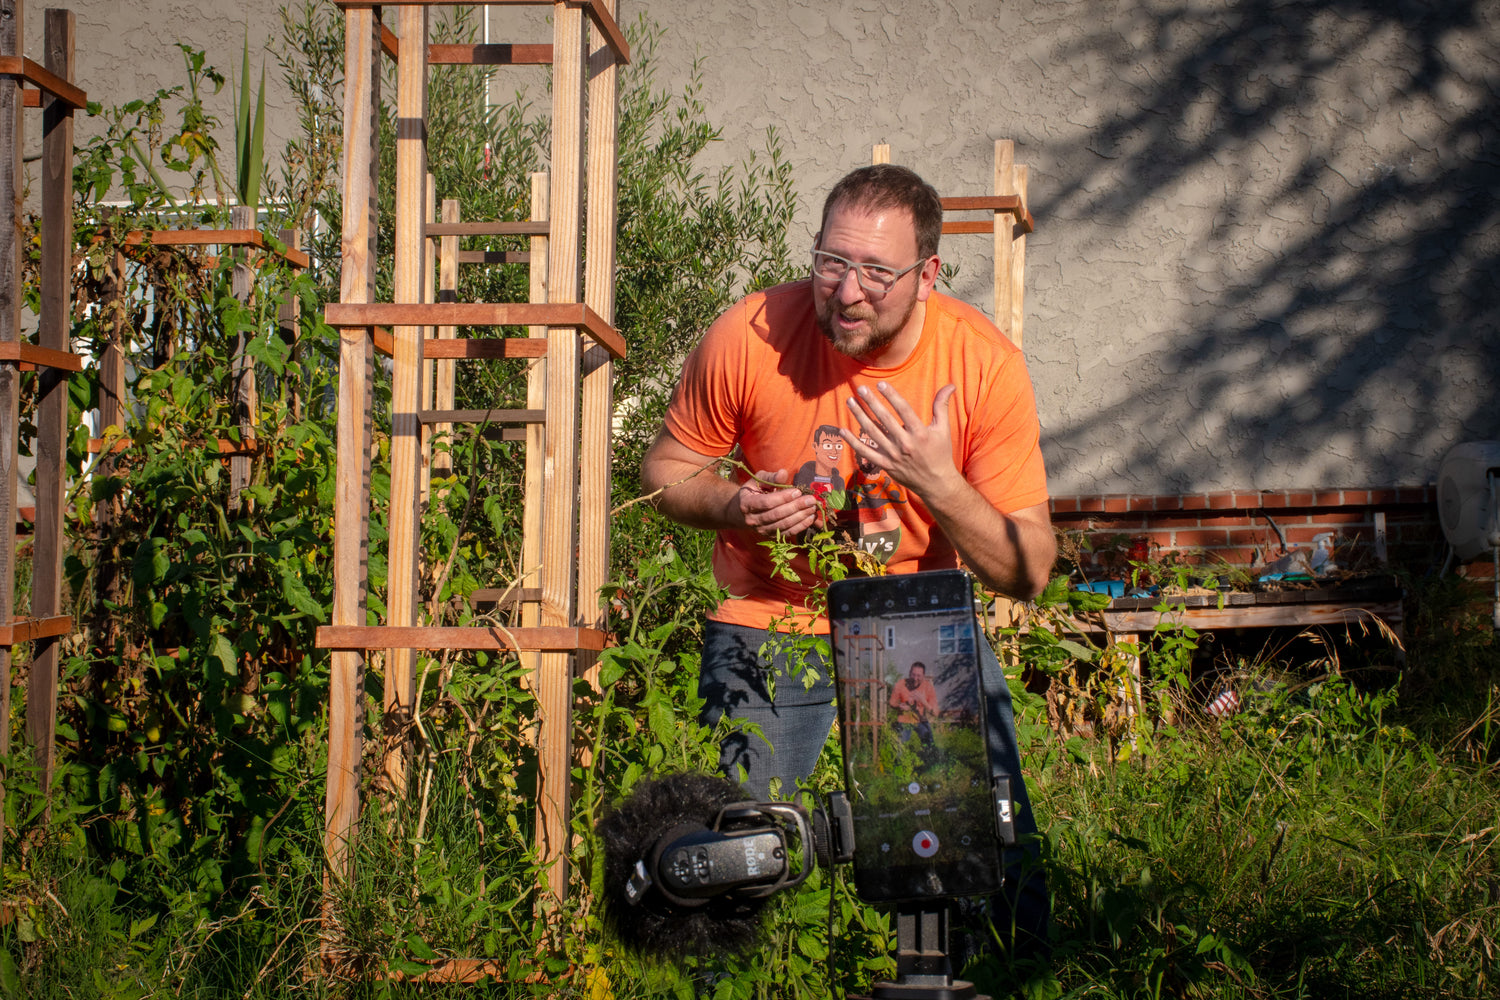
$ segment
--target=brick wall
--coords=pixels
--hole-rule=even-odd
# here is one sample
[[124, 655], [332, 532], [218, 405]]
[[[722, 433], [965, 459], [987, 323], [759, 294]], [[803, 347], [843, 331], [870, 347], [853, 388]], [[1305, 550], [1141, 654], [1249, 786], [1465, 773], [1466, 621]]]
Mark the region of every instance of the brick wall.
[[[1418, 573], [1440, 566], [1447, 552], [1438, 517], [1435, 485], [1371, 489], [1226, 491], [1179, 495], [1108, 494], [1053, 497], [1050, 503], [1054, 526], [1088, 535], [1095, 550], [1085, 568], [1096, 572], [1107, 567], [1107, 550], [1145, 539], [1154, 558], [1175, 551], [1187, 561], [1209, 561], [1216, 558], [1249, 568], [1257, 548], [1266, 562], [1280, 555], [1280, 540], [1272, 522], [1281, 530], [1288, 548], [1312, 549], [1316, 534], [1335, 532], [1339, 563], [1345, 567], [1377, 566], [1377, 526], [1384, 521], [1384, 549], [1392, 565], [1402, 565]], [[1465, 568], [1472, 575], [1489, 576], [1492, 565], [1487, 556]]]

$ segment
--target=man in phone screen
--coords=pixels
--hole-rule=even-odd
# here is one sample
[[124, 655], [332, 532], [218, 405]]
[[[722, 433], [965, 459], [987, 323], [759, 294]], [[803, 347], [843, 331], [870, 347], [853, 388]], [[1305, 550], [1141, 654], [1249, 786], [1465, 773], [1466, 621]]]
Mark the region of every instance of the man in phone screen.
[[939, 713], [937, 692], [931, 681], [926, 678], [926, 665], [919, 661], [913, 663], [909, 669], [908, 677], [893, 686], [889, 701], [889, 706], [897, 712], [896, 721], [902, 742], [908, 742], [914, 729], [924, 746], [933, 746], [931, 722]]
[[[643, 461], [642, 481], [661, 511], [678, 522], [715, 531], [714, 571], [729, 595], [706, 624], [699, 689], [709, 724], [726, 713], [756, 723], [766, 739], [738, 733], [722, 745], [721, 767], [755, 795], [765, 796], [774, 780], [784, 797], [811, 773], [835, 717], [829, 664], [814, 661], [815, 680], [784, 676], [768, 685], [767, 676], [788, 667], [775, 642], [787, 630], [826, 635], [829, 625], [819, 606], [825, 583], [800, 553], [792, 565], [795, 581], [776, 571], [766, 542], [800, 540], [809, 529], [858, 522], [856, 490], [846, 490], [840, 510], [824, 509], [829, 495], [793, 483], [812, 446], [829, 465], [826, 427], [837, 427], [845, 447], [837, 455], [839, 480], [853, 482], [857, 468], [886, 474], [904, 502], [889, 504], [900, 523], [884, 561], [891, 574], [963, 565], [996, 593], [1029, 600], [1046, 586], [1056, 553], [1033, 392], [1020, 350], [977, 309], [937, 292], [942, 209], [936, 190], [904, 166], [878, 165], [850, 172], [828, 194], [811, 253], [810, 278], [751, 294], [715, 321], [689, 356], [659, 435]], [[1011, 774], [1022, 832], [1036, 830], [1021, 778], [1008, 690], [992, 650], [980, 650], [994, 764]], [[742, 462], [728, 479], [718, 472], [719, 460], [738, 451]]]

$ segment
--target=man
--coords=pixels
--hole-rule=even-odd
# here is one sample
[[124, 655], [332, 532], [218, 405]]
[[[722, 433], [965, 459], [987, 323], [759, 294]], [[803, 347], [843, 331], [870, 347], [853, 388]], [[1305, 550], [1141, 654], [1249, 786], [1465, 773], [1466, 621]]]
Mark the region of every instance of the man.
[[[996, 592], [1027, 600], [1046, 586], [1055, 555], [1033, 393], [1020, 351], [978, 311], [935, 291], [943, 208], [935, 191], [910, 170], [889, 164], [852, 171], [828, 194], [813, 249], [811, 278], [750, 295], [718, 318], [689, 357], [662, 430], [643, 462], [642, 481], [664, 513], [683, 524], [716, 531], [713, 569], [730, 594], [706, 624], [699, 688], [709, 724], [725, 713], [756, 723], [766, 740], [742, 734], [725, 741], [720, 766], [762, 798], [775, 778], [786, 796], [811, 772], [835, 719], [828, 665], [815, 663], [816, 682], [782, 676], [772, 687], [766, 677], [787, 667], [784, 654], [762, 657], [773, 624], [826, 634], [828, 619], [810, 607], [823, 586], [803, 557], [794, 564], [797, 583], [774, 573], [767, 541], [800, 538], [823, 515], [819, 496], [793, 485], [788, 475], [823, 438], [817, 428], [835, 426], [864, 476], [883, 469], [904, 502], [889, 504], [901, 519], [885, 567], [894, 574], [964, 565]], [[1020, 771], [1009, 692], [992, 650], [980, 643], [992, 762], [1010, 775], [1019, 833], [1037, 830]], [[1032, 934], [1044, 935], [1047, 909], [1044, 886], [1034, 877], [1023, 883], [1015, 922]], [[738, 448], [743, 467], [726, 480], [715, 466]], [[857, 497], [845, 496], [846, 516], [857, 521]], [[1018, 869], [1024, 859], [1008, 851], [1007, 867]]]
[[897, 712], [896, 721], [901, 742], [909, 742], [913, 728], [924, 746], [933, 746], [931, 719], [938, 715], [939, 708], [936, 690], [931, 681], [926, 678], [926, 668], [924, 663], [917, 661], [911, 665], [907, 678], [893, 686], [888, 705]]

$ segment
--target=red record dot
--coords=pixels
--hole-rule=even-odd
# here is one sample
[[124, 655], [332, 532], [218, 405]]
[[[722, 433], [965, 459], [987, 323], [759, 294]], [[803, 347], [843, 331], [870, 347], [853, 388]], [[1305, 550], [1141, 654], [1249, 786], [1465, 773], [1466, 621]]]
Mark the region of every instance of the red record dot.
[[912, 849], [920, 858], [932, 858], [938, 851], [938, 837], [930, 831], [923, 830], [917, 833], [912, 840]]

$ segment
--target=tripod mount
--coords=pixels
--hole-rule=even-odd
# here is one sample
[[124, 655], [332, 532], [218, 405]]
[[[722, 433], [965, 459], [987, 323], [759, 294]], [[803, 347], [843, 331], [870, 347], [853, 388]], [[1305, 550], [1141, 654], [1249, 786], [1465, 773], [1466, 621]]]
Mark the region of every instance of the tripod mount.
[[870, 997], [860, 1000], [991, 1000], [987, 995], [979, 994], [972, 983], [955, 979], [948, 951], [948, 908], [946, 903], [902, 902], [896, 907], [898, 937], [897, 978], [893, 981], [879, 981], [874, 984]]

